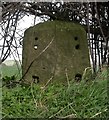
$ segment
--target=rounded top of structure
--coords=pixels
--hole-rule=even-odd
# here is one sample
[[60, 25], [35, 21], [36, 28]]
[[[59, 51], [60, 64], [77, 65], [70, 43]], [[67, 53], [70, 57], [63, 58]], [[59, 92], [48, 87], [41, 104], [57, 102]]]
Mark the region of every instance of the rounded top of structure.
[[64, 29], [71, 30], [69, 29], [79, 30], [86, 31], [84, 29], [80, 24], [72, 22], [64, 21], [55, 20], [53, 21], [47, 21], [40, 23], [36, 24], [36, 25], [29, 28], [24, 32], [26, 32], [30, 30], [30, 29], [33, 30], [31, 29], [35, 30], [33, 29], [38, 30], [46, 30], [57, 29], [61, 30], [59, 29], [63, 30]]

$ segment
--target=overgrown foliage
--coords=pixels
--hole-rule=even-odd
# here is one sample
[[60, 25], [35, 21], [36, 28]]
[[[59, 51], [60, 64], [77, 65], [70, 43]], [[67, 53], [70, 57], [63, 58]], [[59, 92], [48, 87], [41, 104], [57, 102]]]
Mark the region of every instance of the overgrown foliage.
[[107, 119], [108, 117], [108, 107], [107, 109], [108, 104], [107, 85], [107, 70], [103, 70], [103, 72], [98, 74], [95, 80], [91, 80], [87, 82], [86, 83], [83, 79], [81, 82], [76, 82], [70, 81], [70, 85], [54, 84], [50, 84], [49, 86], [43, 87], [35, 84], [27, 85], [19, 85], [16, 87], [10, 89], [6, 87], [3, 87], [2, 109], [3, 111], [3, 118], [103, 118]]

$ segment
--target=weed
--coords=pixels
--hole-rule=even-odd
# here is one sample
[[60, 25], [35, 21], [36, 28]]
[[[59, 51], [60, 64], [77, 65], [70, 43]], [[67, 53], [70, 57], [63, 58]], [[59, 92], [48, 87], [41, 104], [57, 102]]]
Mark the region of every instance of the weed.
[[[69, 82], [69, 86], [66, 85], [66, 86], [60, 83], [56, 84], [51, 84], [43, 88], [40, 85], [32, 84], [29, 86], [22, 85], [18, 85], [15, 87], [10, 89], [5, 86], [3, 87], [2, 100], [2, 105], [3, 117], [6, 118], [102, 118], [107, 119], [108, 115], [108, 111], [107, 106], [108, 106], [107, 87], [107, 78], [103, 76], [107, 75], [106, 71], [103, 71], [102, 74], [98, 75], [93, 81], [91, 80], [87, 82], [81, 81], [79, 83], [73, 82]], [[7, 80], [16, 79], [13, 77], [11, 77]], [[7, 77], [3, 80], [5, 81], [7, 79]]]

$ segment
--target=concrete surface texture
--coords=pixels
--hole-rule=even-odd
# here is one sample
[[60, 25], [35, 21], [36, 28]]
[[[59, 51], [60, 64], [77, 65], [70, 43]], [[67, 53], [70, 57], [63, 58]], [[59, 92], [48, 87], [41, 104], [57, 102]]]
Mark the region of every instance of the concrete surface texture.
[[86, 35], [84, 28], [80, 25], [76, 23], [61, 21], [46, 21], [48, 22], [40, 23], [38, 24], [32, 27], [31, 27], [25, 31], [23, 43], [23, 48], [22, 63], [23, 75], [25, 74], [24, 78], [26, 82], [31, 83], [32, 81], [36, 81], [42, 84], [46, 84], [48, 80], [59, 82], [65, 82], [68, 80], [74, 80], [77, 75], [78, 78], [78, 74], [81, 77], [85, 68], [90, 66], [89, 59], [89, 53], [87, 40]]

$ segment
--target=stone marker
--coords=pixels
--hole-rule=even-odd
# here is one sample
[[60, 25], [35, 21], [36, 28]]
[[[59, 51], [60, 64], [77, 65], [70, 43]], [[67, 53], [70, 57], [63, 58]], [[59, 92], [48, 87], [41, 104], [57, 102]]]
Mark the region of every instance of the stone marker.
[[48, 22], [41, 23], [31, 27], [25, 31], [23, 43], [23, 59], [22, 63], [23, 63], [22, 67], [23, 71], [24, 79], [27, 83], [30, 82], [34, 81], [42, 84], [46, 84], [49, 80], [58, 82], [66, 82], [67, 80], [71, 80], [78, 79], [78, 77], [82, 77], [83, 72], [85, 68], [90, 66], [89, 61], [89, 56], [88, 45], [86, 35], [86, 33], [84, 29], [81, 25], [74, 23], [70, 22], [58, 21], [46, 21]]

